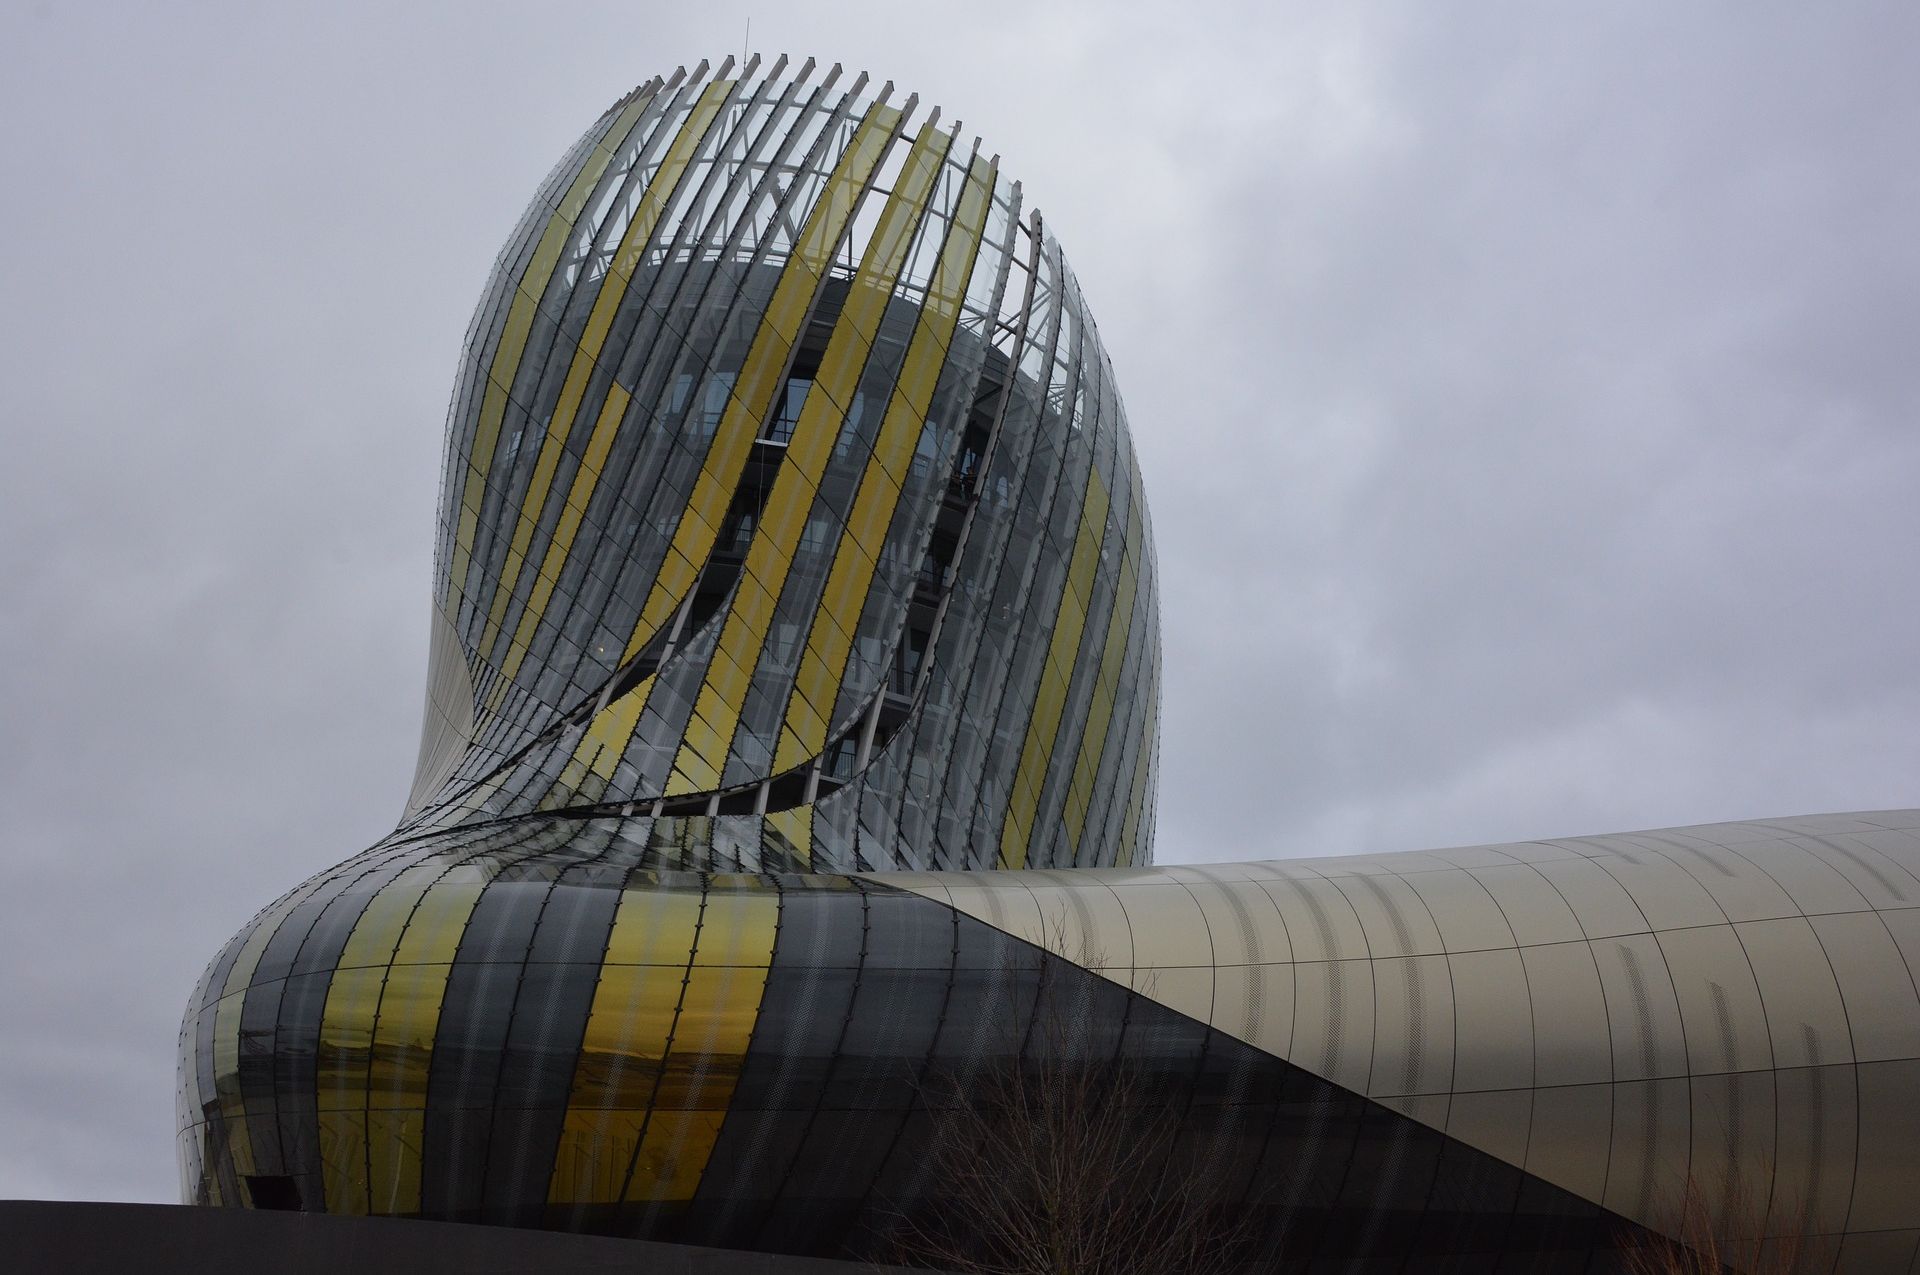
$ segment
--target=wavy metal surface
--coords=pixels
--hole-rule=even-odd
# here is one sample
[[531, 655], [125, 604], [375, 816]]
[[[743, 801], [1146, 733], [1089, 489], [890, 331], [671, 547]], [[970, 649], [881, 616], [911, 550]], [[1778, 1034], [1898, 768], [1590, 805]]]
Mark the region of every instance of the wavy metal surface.
[[1804, 1236], [1803, 1268], [1826, 1269], [1844, 1252], [1901, 1255], [1891, 1268], [1905, 1270], [1920, 1237], [1920, 926], [1920, 810], [1803, 817], [1399, 854], [1078, 872], [877, 875], [1085, 965], [1147, 997], [1655, 1230], [1676, 1230], [1689, 1182], [1719, 1214], [1758, 1210], [1771, 1234]]

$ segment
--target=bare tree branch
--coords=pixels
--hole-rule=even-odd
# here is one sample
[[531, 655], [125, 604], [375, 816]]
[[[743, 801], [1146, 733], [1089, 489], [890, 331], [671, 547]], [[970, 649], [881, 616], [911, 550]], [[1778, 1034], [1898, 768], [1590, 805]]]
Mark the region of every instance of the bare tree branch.
[[[928, 1179], [945, 1203], [899, 1219], [896, 1260], [973, 1275], [1212, 1275], [1245, 1268], [1253, 1240], [1246, 1201], [1226, 1202], [1212, 1194], [1208, 1169], [1179, 1154], [1182, 1113], [1119, 1048], [1105, 1049], [1092, 1013], [1095, 984], [1066, 961], [1042, 957], [1032, 1016], [1010, 1004], [1004, 1047], [987, 1064], [922, 1078], [921, 1100], [937, 1113], [939, 1133]], [[1053, 951], [1070, 950], [1064, 915], [1052, 920]], [[1099, 953], [1081, 951], [1078, 966], [1097, 975], [1104, 963]]]
[[1632, 1275], [1723, 1275], [1728, 1271], [1749, 1275], [1789, 1275], [1798, 1270], [1806, 1240], [1807, 1210], [1781, 1209], [1781, 1201], [1774, 1201], [1775, 1209], [1796, 1217], [1800, 1225], [1768, 1235], [1769, 1200], [1737, 1172], [1718, 1190], [1710, 1190], [1696, 1177], [1690, 1174], [1673, 1207], [1670, 1233], [1639, 1244], [1625, 1244], [1628, 1268]]

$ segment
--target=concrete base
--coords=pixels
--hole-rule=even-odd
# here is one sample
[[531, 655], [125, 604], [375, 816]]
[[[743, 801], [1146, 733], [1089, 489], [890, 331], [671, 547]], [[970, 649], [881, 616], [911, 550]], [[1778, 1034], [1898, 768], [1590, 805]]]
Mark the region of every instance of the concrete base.
[[0, 1201], [0, 1253], [6, 1270], [52, 1275], [431, 1275], [727, 1275], [870, 1275], [901, 1268], [649, 1242], [437, 1222], [125, 1203]]

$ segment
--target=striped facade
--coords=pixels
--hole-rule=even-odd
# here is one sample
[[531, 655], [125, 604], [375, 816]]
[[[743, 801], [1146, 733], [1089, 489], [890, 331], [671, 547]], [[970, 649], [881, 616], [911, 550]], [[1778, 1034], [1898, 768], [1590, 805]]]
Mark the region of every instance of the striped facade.
[[1151, 536], [1139, 476], [1110, 365], [1059, 248], [992, 157], [890, 89], [776, 65], [767, 78], [685, 75], [643, 86], [596, 122], [549, 178], [503, 249], [470, 331], [450, 417], [439, 529], [428, 724], [403, 835], [544, 813], [659, 817], [659, 836], [726, 845], [729, 866], [762, 869], [1141, 864], [1151, 840], [1158, 630]]
[[1911, 1270], [1920, 1257], [1920, 895], [1920, 811], [1869, 813], [1361, 858], [1151, 867], [1159, 659], [1151, 528], [1111, 369], [1061, 250], [993, 157], [886, 87], [779, 63], [654, 80], [609, 110], [556, 167], [503, 250], [470, 331], [448, 426], [425, 733], [414, 787], [396, 832], [264, 908], [208, 966], [182, 1024], [178, 1103], [184, 1197], [200, 1204], [474, 1221], [880, 1260], [1011, 1262], [978, 1209], [1056, 1207], [1034, 1170], [1036, 1131], [1073, 1132], [1103, 1221], [1158, 1269], [1205, 1269], [1615, 1270], [1699, 1200], [1769, 1236], [1805, 1235], [1804, 1270]]

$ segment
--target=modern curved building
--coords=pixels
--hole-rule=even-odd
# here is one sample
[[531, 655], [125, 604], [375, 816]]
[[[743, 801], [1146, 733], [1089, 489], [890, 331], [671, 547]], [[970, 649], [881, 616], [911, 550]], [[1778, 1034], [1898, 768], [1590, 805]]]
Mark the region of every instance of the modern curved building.
[[[1908, 1269], [1920, 1238], [1920, 811], [1838, 816], [1366, 858], [1152, 868], [1159, 644], [1151, 526], [1111, 367], [1061, 249], [993, 157], [886, 84], [756, 61], [649, 82], [598, 119], [550, 175], [498, 258], [469, 333], [450, 417], [439, 525], [427, 723], [409, 806], [393, 834], [263, 909], [209, 965], [182, 1025], [179, 1141], [186, 1199], [204, 1204], [479, 1221], [801, 1253], [954, 1263], [1005, 1259], [1011, 1217], [1078, 1209], [1165, 1268], [1616, 1269], [1622, 1251], [1678, 1227], [1684, 1198], [1748, 1228], [1798, 1236], [1818, 1269]], [[1077, 1146], [1071, 1191], [1036, 1166]]]
[[554, 171], [502, 251], [470, 331], [449, 425], [436, 574], [429, 727], [402, 835], [539, 814], [665, 818], [649, 835], [698, 845], [714, 866], [760, 870], [1133, 864], [1151, 841], [1157, 617], [1150, 528], [1113, 374], [1073, 277], [1016, 183], [932, 112], [834, 72], [820, 78], [685, 77], [643, 87], [600, 119]]

